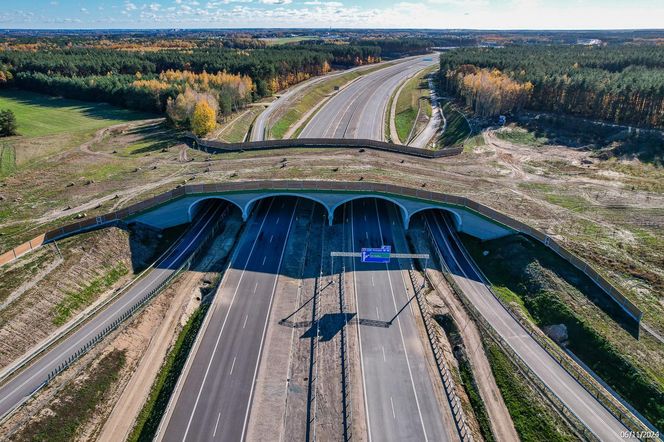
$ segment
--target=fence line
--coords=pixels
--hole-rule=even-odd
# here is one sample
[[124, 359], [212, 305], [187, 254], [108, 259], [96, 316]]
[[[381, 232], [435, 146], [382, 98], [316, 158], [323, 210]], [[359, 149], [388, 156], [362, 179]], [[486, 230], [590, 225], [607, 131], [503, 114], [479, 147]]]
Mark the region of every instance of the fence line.
[[[433, 235], [429, 223], [425, 221], [426, 230], [435, 251], [435, 256], [441, 266], [442, 272], [445, 278], [473, 318], [510, 357], [538, 388], [578, 430], [582, 430], [582, 434], [589, 439], [596, 439], [595, 435], [591, 433], [574, 412], [568, 408], [548, 386], [544, 384], [522, 359], [483, 316], [466, 296], [454, 279]], [[497, 299], [510, 316], [520, 324], [523, 330], [537, 342], [556, 362], [600, 403], [610, 413], [627, 428], [638, 432], [650, 429], [647, 425], [632, 416], [630, 412], [620, 404], [617, 403], [591, 379], [589, 374], [573, 364], [571, 360], [563, 355], [561, 351], [549, 342], [546, 338], [536, 331], [532, 325], [515, 315], [509, 307], [491, 290], [492, 295]]]
[[[135, 313], [143, 308], [148, 302], [165, 288], [177, 277], [183, 272], [189, 269], [193, 261], [199, 257], [201, 252], [211, 237], [215, 235], [220, 222], [227, 216], [229, 210], [227, 207], [220, 215], [215, 227], [209, 233], [192, 252], [190, 256], [184, 261], [180, 267], [167, 278], [149, 292], [143, 296], [135, 303], [116, 318], [92, 338], [86, 342], [76, 351], [49, 373], [45, 381], [41, 384], [5, 415], [0, 416], [0, 421], [4, 421], [11, 416], [14, 412], [18, 408], [51, 382], [56, 376], [68, 368], [79, 359], [86, 354], [98, 343], [115, 330], [128, 319], [132, 317]], [[103, 303], [90, 314], [85, 316], [82, 320], [76, 322], [76, 326], [78, 326], [105, 307], [118, 298], [117, 294], [107, 302]], [[127, 285], [121, 293], [134, 285], [132, 280], [132, 283]], [[54, 345], [57, 340], [54, 340], [50, 345]], [[46, 348], [40, 350], [40, 353], [46, 350]], [[161, 256], [166, 256], [167, 252]], [[157, 263], [150, 267], [153, 268]]]
[[217, 153], [251, 151], [296, 148], [366, 148], [375, 150], [384, 151], [431, 159], [458, 155], [463, 152], [463, 147], [454, 147], [435, 150], [367, 139], [349, 139], [315, 138], [288, 139], [230, 143], [201, 139], [192, 134], [186, 134], [185, 138], [192, 143], [192, 147], [209, 153]]
[[[630, 316], [638, 322], [644, 313], [616, 287], [590, 265], [576, 256], [550, 236], [522, 222], [466, 197], [389, 184], [361, 181], [356, 182], [311, 180], [258, 180], [252, 181], [213, 183], [186, 185], [165, 192], [114, 212], [99, 216], [82, 220], [45, 233], [42, 243], [46, 243], [78, 233], [116, 224], [123, 220], [177, 199], [190, 195], [231, 192], [270, 190], [352, 192], [370, 192], [427, 201], [433, 203], [456, 207], [472, 212], [537, 240], [556, 253], [587, 276], [601, 288]], [[0, 265], [7, 263], [0, 260]]]

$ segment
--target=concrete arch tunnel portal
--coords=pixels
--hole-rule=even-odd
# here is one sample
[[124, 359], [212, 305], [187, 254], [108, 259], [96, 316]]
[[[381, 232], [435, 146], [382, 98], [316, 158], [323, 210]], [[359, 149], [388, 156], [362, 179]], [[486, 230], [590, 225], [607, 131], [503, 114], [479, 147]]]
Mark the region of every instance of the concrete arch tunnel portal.
[[133, 221], [141, 222], [159, 228], [165, 228], [188, 222], [192, 220], [205, 201], [216, 200], [223, 200], [237, 207], [242, 215], [243, 220], [247, 220], [259, 201], [274, 197], [287, 196], [308, 199], [324, 207], [328, 216], [328, 221], [330, 225], [336, 220], [335, 215], [339, 215], [337, 209], [350, 202], [361, 199], [374, 198], [386, 201], [398, 208], [405, 229], [407, 229], [413, 216], [426, 210], [437, 209], [451, 214], [456, 229], [482, 239], [492, 239], [514, 233], [512, 230], [464, 207], [454, 206], [431, 201], [394, 195], [366, 192], [335, 192], [313, 191], [285, 191], [268, 190], [262, 191], [232, 192], [213, 194], [190, 195], [136, 216]]

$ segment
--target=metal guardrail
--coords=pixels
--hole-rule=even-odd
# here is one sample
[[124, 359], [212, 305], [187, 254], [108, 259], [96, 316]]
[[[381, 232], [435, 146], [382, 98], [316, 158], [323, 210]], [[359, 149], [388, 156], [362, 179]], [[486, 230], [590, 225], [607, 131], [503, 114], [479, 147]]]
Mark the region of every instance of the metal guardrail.
[[520, 232], [541, 242], [590, 278], [621, 307], [635, 321], [639, 321], [644, 313], [617, 288], [587, 263], [574, 255], [548, 235], [500, 212], [465, 197], [389, 184], [361, 181], [356, 182], [309, 180], [259, 180], [257, 181], [229, 182], [186, 185], [160, 194], [120, 210], [67, 225], [50, 231], [45, 234], [44, 243], [85, 231], [103, 227], [152, 209], [169, 202], [190, 195], [247, 191], [276, 190], [352, 192], [368, 192], [401, 197], [456, 207], [469, 211], [515, 231]]
[[422, 294], [426, 284], [426, 278], [424, 278], [420, 284], [417, 280], [412, 260], [411, 259], [408, 273], [415, 291], [416, 299], [420, 312], [422, 316], [430, 345], [433, 351], [434, 357], [439, 374], [442, 380], [447, 399], [452, 411], [456, 426], [460, 439], [464, 442], [473, 442], [474, 438], [470, 432], [461, 403], [456, 391], [455, 383], [451, 375], [448, 365], [443, 356], [443, 352], [439, 347], [435, 334], [431, 318], [431, 313], [426, 302], [422, 298]]
[[[4, 416], [0, 417], [0, 421], [4, 421], [10, 416], [21, 406], [52, 381], [58, 375], [91, 350], [97, 344], [143, 307], [155, 296], [171, 283], [174, 279], [189, 268], [193, 260], [197, 259], [203, 247], [217, 232], [216, 225], [211, 231], [201, 242], [182, 265], [158, 286], [149, 292], [95, 336], [82, 345], [74, 354], [48, 374], [46, 380], [41, 384]], [[73, 323], [66, 332], [50, 340], [31, 356], [9, 373], [4, 374], [4, 380], [14, 374], [49, 348], [116, 300], [149, 270], [154, 269], [154, 266], [172, 249], [168, 249], [152, 266], [144, 271], [121, 291]], [[226, 217], [229, 211], [228, 206], [219, 217], [217, 225]]]
[[[484, 279], [485, 284], [494, 297], [508, 313], [522, 328], [530, 336], [571, 376], [610, 413], [627, 428], [637, 433], [651, 430], [649, 426], [634, 417], [630, 411], [618, 402], [595, 381], [590, 375], [577, 365], [558, 347], [554, 344], [531, 324], [514, 313], [495, 293], [491, 288], [485, 276], [475, 264], [474, 267]], [[492, 337], [501, 347], [513, 357], [518, 358], [518, 362], [544, 387], [547, 394], [555, 396], [554, 403], [561, 403], [560, 411], [566, 416], [571, 415], [578, 423], [582, 422], [557, 396], [550, 388], [541, 382], [538, 378], [506, 341], [504, 341], [465, 295], [452, 276], [448, 267], [433, 236], [429, 222], [425, 220], [426, 229], [434, 248], [445, 277], [474, 318]]]
[[503, 307], [540, 346], [552, 357], [573, 377], [615, 417], [628, 428], [638, 431], [647, 431], [655, 428], [649, 421], [642, 422], [638, 417], [632, 417], [633, 413], [609, 392], [587, 371], [572, 359], [566, 352], [553, 342], [542, 332], [531, 323], [515, 313], [503, 299], [495, 293], [489, 280], [479, 266], [475, 264], [464, 248], [459, 247], [468, 261], [472, 263], [474, 269], [478, 272], [484, 283], [493, 296]]
[[191, 141], [194, 148], [210, 153], [217, 153], [296, 148], [365, 148], [396, 153], [425, 158], [438, 158], [458, 155], [464, 151], [462, 147], [443, 148], [438, 150], [426, 149], [404, 145], [367, 139], [344, 139], [322, 138], [308, 138], [256, 141], [237, 143], [226, 143], [218, 141], [200, 139], [192, 134], [186, 134], [185, 138]]
[[[454, 292], [458, 296], [473, 319], [503, 351], [507, 353], [510, 358], [528, 379], [558, 410], [574, 427], [578, 432], [589, 440], [596, 441], [600, 441], [582, 422], [573, 411], [569, 409], [551, 389], [545, 384], [539, 378], [484, 317], [469, 299], [455, 281], [447, 264], [441, 253], [430, 227], [425, 219], [425, 225], [437, 259], [441, 267], [443, 276]], [[427, 277], [434, 288], [436, 284], [427, 273]]]

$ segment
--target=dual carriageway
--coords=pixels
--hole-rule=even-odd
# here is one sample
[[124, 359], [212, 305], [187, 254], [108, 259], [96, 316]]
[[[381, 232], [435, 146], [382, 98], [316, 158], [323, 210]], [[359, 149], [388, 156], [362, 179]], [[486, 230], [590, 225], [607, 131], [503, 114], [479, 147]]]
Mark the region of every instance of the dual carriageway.
[[[282, 394], [286, 400], [301, 393], [290, 388], [291, 365], [266, 366], [264, 351], [270, 328], [282, 327], [272, 308], [283, 292], [279, 290], [285, 262], [297, 258], [288, 252], [287, 242], [302, 239], [292, 233], [299, 206], [310, 204], [312, 212], [318, 204], [302, 198], [277, 196], [263, 199], [255, 205], [232, 256], [159, 429], [158, 440], [171, 441], [245, 440], [262, 416], [253, 413], [261, 369], [282, 382]], [[351, 390], [341, 400], [353, 402], [353, 409], [361, 415], [352, 417], [354, 437], [361, 440], [436, 441], [459, 440], [450, 405], [440, 393], [441, 381], [431, 366], [432, 354], [422, 332], [422, 318], [412, 298], [413, 286], [403, 274], [409, 263], [394, 259], [388, 264], [369, 264], [346, 258], [343, 264], [348, 301], [354, 321], [343, 322], [336, 331], [337, 335], [344, 326], [352, 343], [351, 351], [359, 363], [351, 366]], [[433, 246], [439, 250], [458, 283], [486, 319], [567, 407], [601, 440], [617, 440], [625, 427], [614, 417], [525, 332], [492, 295], [461, 245], [449, 216], [437, 208], [417, 214], [428, 222], [433, 234]], [[49, 374], [75, 353], [80, 345], [123, 314], [143, 295], [169, 278], [209, 234], [221, 216], [237, 210], [224, 201], [202, 205], [189, 230], [153, 270], [94, 318], [0, 386], [0, 416], [12, 411], [47, 379]], [[336, 94], [315, 115], [301, 133], [301, 137], [358, 138], [384, 139], [386, 104], [399, 83], [432, 63], [416, 57], [364, 76]], [[397, 207], [382, 199], [360, 198], [341, 205], [333, 226], [318, 222], [314, 228], [342, 251], [358, 251], [363, 247], [391, 245], [396, 252], [407, 248], [406, 234]], [[316, 411], [315, 395], [309, 395], [306, 431], [303, 435], [286, 434], [287, 416], [273, 435], [264, 435], [265, 440], [314, 440]], [[325, 433], [332, 441], [345, 438], [344, 425], [339, 425], [337, 434]], [[342, 229], [341, 238], [325, 235], [324, 229]], [[322, 280], [335, 278], [337, 272], [319, 275]], [[339, 370], [335, 367], [316, 367], [320, 370]], [[362, 325], [383, 322], [385, 327]], [[323, 259], [322, 247], [314, 256]]]

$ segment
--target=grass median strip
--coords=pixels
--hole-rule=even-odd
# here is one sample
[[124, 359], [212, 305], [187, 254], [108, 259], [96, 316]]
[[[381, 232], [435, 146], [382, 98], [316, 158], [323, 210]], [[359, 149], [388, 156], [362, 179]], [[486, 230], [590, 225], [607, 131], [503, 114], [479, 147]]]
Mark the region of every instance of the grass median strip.
[[351, 71], [320, 82], [313, 86], [307, 89], [290, 105], [288, 110], [274, 123], [270, 129], [271, 138], [282, 139], [290, 127], [301, 119], [307, 111], [311, 109], [322, 100], [323, 100], [337, 88], [341, 87], [352, 80], [388, 66], [389, 64], [380, 64], [367, 69]]
[[127, 440], [131, 442], [144, 442], [152, 441], [178, 380], [203, 321], [209, 305], [205, 304], [196, 310], [180, 332], [176, 341], [166, 358], [153, 384], [147, 400], [137, 419], [133, 429]]
[[425, 69], [424, 70], [407, 81], [398, 96], [395, 111], [395, 124], [398, 136], [402, 144], [407, 144], [410, 133], [417, 133], [417, 126], [423, 126], [417, 121], [420, 112], [431, 118], [432, 110], [429, 98], [430, 92], [428, 88], [428, 83], [426, 78], [436, 67]]

